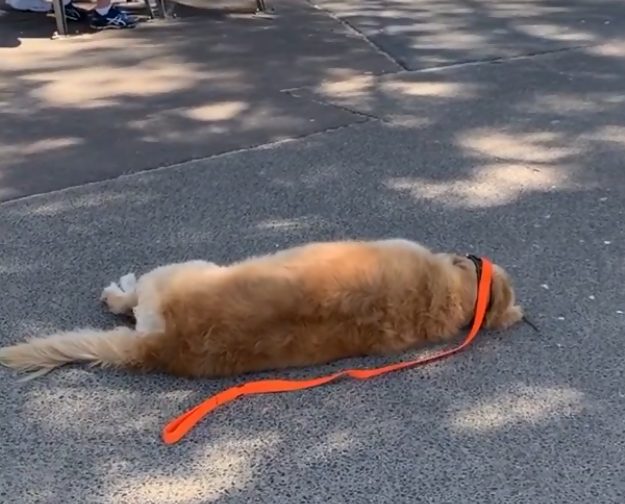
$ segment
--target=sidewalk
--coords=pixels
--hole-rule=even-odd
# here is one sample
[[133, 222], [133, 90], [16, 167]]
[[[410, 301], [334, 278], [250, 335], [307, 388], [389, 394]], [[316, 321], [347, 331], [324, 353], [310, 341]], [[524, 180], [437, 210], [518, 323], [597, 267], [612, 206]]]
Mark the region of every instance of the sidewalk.
[[0, 151], [2, 182], [0, 197], [5, 200], [114, 177], [124, 173], [147, 170], [284, 139], [298, 137], [363, 120], [359, 116], [337, 108], [291, 97], [284, 89], [318, 85], [324, 81], [367, 72], [377, 74], [398, 69], [386, 56], [371, 50], [368, 44], [331, 18], [302, 2], [281, 2], [275, 21], [249, 16], [220, 19], [201, 14], [168, 22], [153, 21], [131, 31], [98, 33], [71, 40], [51, 41], [44, 38], [24, 39], [19, 47], [0, 49], [0, 66], [6, 87], [0, 138], [9, 147]]
[[[625, 418], [623, 344], [625, 301], [625, 96], [625, 4], [619, 1], [468, 1], [355, 2], [322, 0], [319, 10], [304, 2], [273, 1], [276, 20], [196, 15], [167, 23], [149, 22], [131, 32], [95, 34], [64, 42], [24, 37], [16, 47], [0, 47], [0, 225], [1, 345], [30, 335], [88, 325], [112, 327], [118, 320], [102, 311], [97, 300], [102, 287], [128, 271], [140, 272], [162, 263], [200, 257], [223, 262], [308, 241], [346, 237], [403, 237], [420, 240], [434, 248], [487, 255], [512, 271], [522, 303], [542, 334], [523, 326], [505, 334], [483, 334], [468, 352], [437, 365], [364, 383], [346, 382], [300, 393], [241, 400], [208, 417], [181, 444], [166, 448], [157, 437], [166, 421], [235, 380], [194, 381], [72, 366], [33, 382], [17, 385], [12, 374], [0, 369], [0, 489], [11, 502], [178, 503], [334, 502], [523, 503], [622, 503]], [[279, 374], [284, 376], [319, 375], [336, 368], [373, 365], [368, 359]]]

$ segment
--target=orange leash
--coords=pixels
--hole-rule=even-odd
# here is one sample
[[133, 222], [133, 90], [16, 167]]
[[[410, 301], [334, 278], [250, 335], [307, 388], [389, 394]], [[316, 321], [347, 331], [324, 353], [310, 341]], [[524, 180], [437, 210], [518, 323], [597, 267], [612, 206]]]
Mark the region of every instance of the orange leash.
[[387, 365], [379, 368], [342, 370], [329, 375], [303, 380], [268, 379], [244, 383], [224, 390], [216, 394], [169, 422], [162, 431], [162, 439], [167, 444], [174, 444], [184, 437], [202, 418], [220, 406], [228, 403], [242, 396], [287, 392], [312, 388], [320, 386], [347, 376], [359, 380], [365, 380], [395, 371], [429, 363], [445, 358], [463, 350], [470, 345], [477, 335], [482, 326], [489, 305], [492, 276], [492, 263], [486, 258], [469, 257], [475, 262], [478, 270], [478, 284], [477, 299], [473, 323], [465, 339], [458, 345], [430, 356], [414, 360]]

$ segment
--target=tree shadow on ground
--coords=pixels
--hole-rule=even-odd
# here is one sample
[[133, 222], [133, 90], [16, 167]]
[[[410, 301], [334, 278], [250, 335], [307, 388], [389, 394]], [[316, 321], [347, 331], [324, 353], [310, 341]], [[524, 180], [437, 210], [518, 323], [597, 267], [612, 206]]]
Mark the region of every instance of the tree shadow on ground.
[[[616, 478], [624, 413], [618, 401], [622, 380], [621, 348], [623, 263], [622, 186], [618, 186], [620, 144], [609, 141], [593, 144], [592, 152], [610, 159], [592, 185], [585, 170], [587, 145], [570, 136], [579, 150], [567, 157], [565, 178], [543, 187], [508, 178], [506, 198], [486, 198], [463, 197], [463, 185], [432, 198], [388, 183], [414, 176], [430, 182], [455, 184], [494, 164], [488, 152], [475, 156], [461, 144], [430, 145], [413, 129], [391, 123], [370, 123], [335, 132], [331, 137], [315, 137], [183, 167], [4, 205], [2, 235], [12, 237], [3, 254], [2, 277], [10, 303], [3, 309], [3, 344], [40, 331], [85, 325], [110, 326], [117, 323], [97, 306], [99, 288], [130, 269], [140, 272], [162, 263], [200, 257], [225, 262], [318, 238], [399, 236], [418, 239], [433, 247], [487, 254], [511, 270], [523, 304], [542, 329], [539, 337], [523, 326], [504, 334], [485, 333], [467, 353], [440, 364], [363, 383], [345, 382], [301, 393], [244, 399], [215, 412], [176, 447], [161, 445], [158, 435], [165, 422], [199, 401], [239, 380], [197, 381], [77, 368], [63, 369], [42, 380], [16, 388], [10, 379], [3, 380], [3, 404], [10, 406], [1, 436], [12, 466], [3, 472], [4, 484], [20, 503], [41, 499], [104, 502], [286, 502], [365, 499], [374, 494], [382, 502], [447, 502], [452, 500], [553, 502], [555, 492], [567, 499], [597, 496], [613, 502], [620, 488]], [[338, 367], [380, 363], [374, 359], [362, 359], [311, 369], [278, 373], [282, 376], [320, 375]], [[552, 168], [563, 160], [557, 155], [547, 164]], [[518, 163], [527, 162], [521, 148]]]
[[[589, 3], [580, 0], [572, 4], [532, 2], [520, 16], [520, 5], [509, 2], [456, 2], [382, 4], [378, 1], [355, 7], [348, 2], [320, 4], [350, 22], [353, 9], [367, 9], [367, 19], [375, 24], [369, 38], [375, 43], [375, 32], [384, 31], [399, 46], [386, 48], [390, 56], [379, 51], [357, 33], [305, 2], [275, 2], [277, 19], [204, 18], [148, 23], [137, 30], [55, 42], [23, 38], [19, 47], [2, 49], [1, 67], [3, 74], [0, 107], [4, 120], [0, 123], [1, 199], [6, 200], [205, 157], [365, 121], [367, 117], [328, 103], [299, 99], [286, 89], [341, 86], [346, 80], [396, 72], [402, 68], [392, 60], [406, 54], [419, 62], [414, 69], [475, 59], [503, 57], [604, 42], [621, 33], [621, 2]], [[478, 37], [472, 44], [454, 39], [450, 49], [441, 41], [436, 43], [398, 29], [400, 24], [409, 27], [431, 25], [438, 37], [464, 31]], [[561, 34], [579, 32], [585, 34], [582, 41]], [[543, 32], [528, 31], [527, 26], [537, 26], [540, 20]], [[462, 53], [473, 46], [474, 56]], [[549, 32], [545, 26], [557, 26]]]
[[623, 4], [616, 0], [599, 1], [587, 0], [549, 0], [500, 1], [496, 0], [433, 0], [407, 1], [369, 0], [365, 2], [346, 0], [317, 0], [316, 3], [362, 33], [383, 50], [393, 55], [405, 68], [413, 70], [497, 58], [506, 58], [576, 46], [602, 43], [614, 37], [620, 37], [623, 31]]
[[240, 18], [205, 18], [149, 23], [138, 29], [61, 41], [24, 41], [19, 49], [4, 49], [0, 65], [4, 77], [0, 110], [4, 118], [0, 126], [2, 170], [1, 198], [5, 200], [176, 163], [319, 131], [362, 120], [350, 113], [327, 106], [297, 100], [281, 92], [287, 88], [317, 83], [331, 72], [371, 71], [377, 73], [398, 68], [383, 55], [372, 54], [369, 46], [326, 15], [301, 3], [286, 5], [275, 20]]
[[[606, 44], [547, 59], [366, 79], [319, 69], [290, 81], [301, 102], [313, 99], [380, 117], [327, 135], [318, 135], [60, 193], [3, 204], [0, 233], [5, 239], [0, 260], [0, 282], [3, 286], [2, 345], [32, 334], [86, 325], [109, 326], [119, 323], [97, 306], [100, 288], [127, 271], [141, 272], [160, 264], [199, 257], [224, 262], [316, 239], [402, 237], [417, 239], [435, 248], [485, 254], [511, 271], [522, 302], [541, 329], [540, 337], [523, 325], [505, 334], [484, 333], [467, 353], [439, 364], [363, 383], [345, 382], [305, 392], [241, 400], [215, 412], [178, 445], [166, 448], [157, 437], [165, 422], [235, 380], [193, 381], [73, 367], [17, 388], [8, 373], [0, 386], [0, 402], [5, 406], [0, 436], [3, 459], [12, 462], [0, 472], [0, 487], [14, 502], [278, 502], [372, 500], [383, 502], [619, 502], [623, 453], [622, 346], [624, 264], [623, 193], [623, 57], [618, 45]], [[319, 375], [342, 366], [371, 365], [380, 361], [363, 358], [312, 369], [284, 372], [282, 376]], [[317, 84], [318, 71], [331, 76], [330, 83]], [[234, 79], [243, 94], [249, 90], [244, 80]], [[133, 97], [121, 100], [131, 110]]]

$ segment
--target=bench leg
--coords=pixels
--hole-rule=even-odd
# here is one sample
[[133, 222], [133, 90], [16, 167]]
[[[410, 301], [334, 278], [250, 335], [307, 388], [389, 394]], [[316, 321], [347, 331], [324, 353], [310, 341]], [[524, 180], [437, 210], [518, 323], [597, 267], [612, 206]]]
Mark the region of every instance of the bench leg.
[[151, 4], [150, 0], [144, 0], [144, 3], [148, 12], [150, 19], [154, 19], [155, 18], [154, 11]]
[[57, 31], [60, 36], [65, 36], [68, 34], [68, 30], [67, 19], [65, 15], [65, 7], [62, 0], [53, 0], [53, 10], [57, 28]]
[[165, 19], [167, 16], [166, 4], [166, 0], [157, 0], [158, 12], [160, 18]]

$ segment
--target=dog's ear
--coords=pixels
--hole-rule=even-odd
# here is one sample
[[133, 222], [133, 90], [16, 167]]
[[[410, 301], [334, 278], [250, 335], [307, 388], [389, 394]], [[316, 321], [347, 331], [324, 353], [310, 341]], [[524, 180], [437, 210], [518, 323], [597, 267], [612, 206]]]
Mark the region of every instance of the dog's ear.
[[506, 272], [499, 266], [493, 265], [493, 271], [490, 307], [486, 316], [485, 327], [492, 329], [505, 329], [518, 322], [523, 318], [523, 312], [521, 307], [515, 304], [516, 300], [514, 290], [510, 279]]

